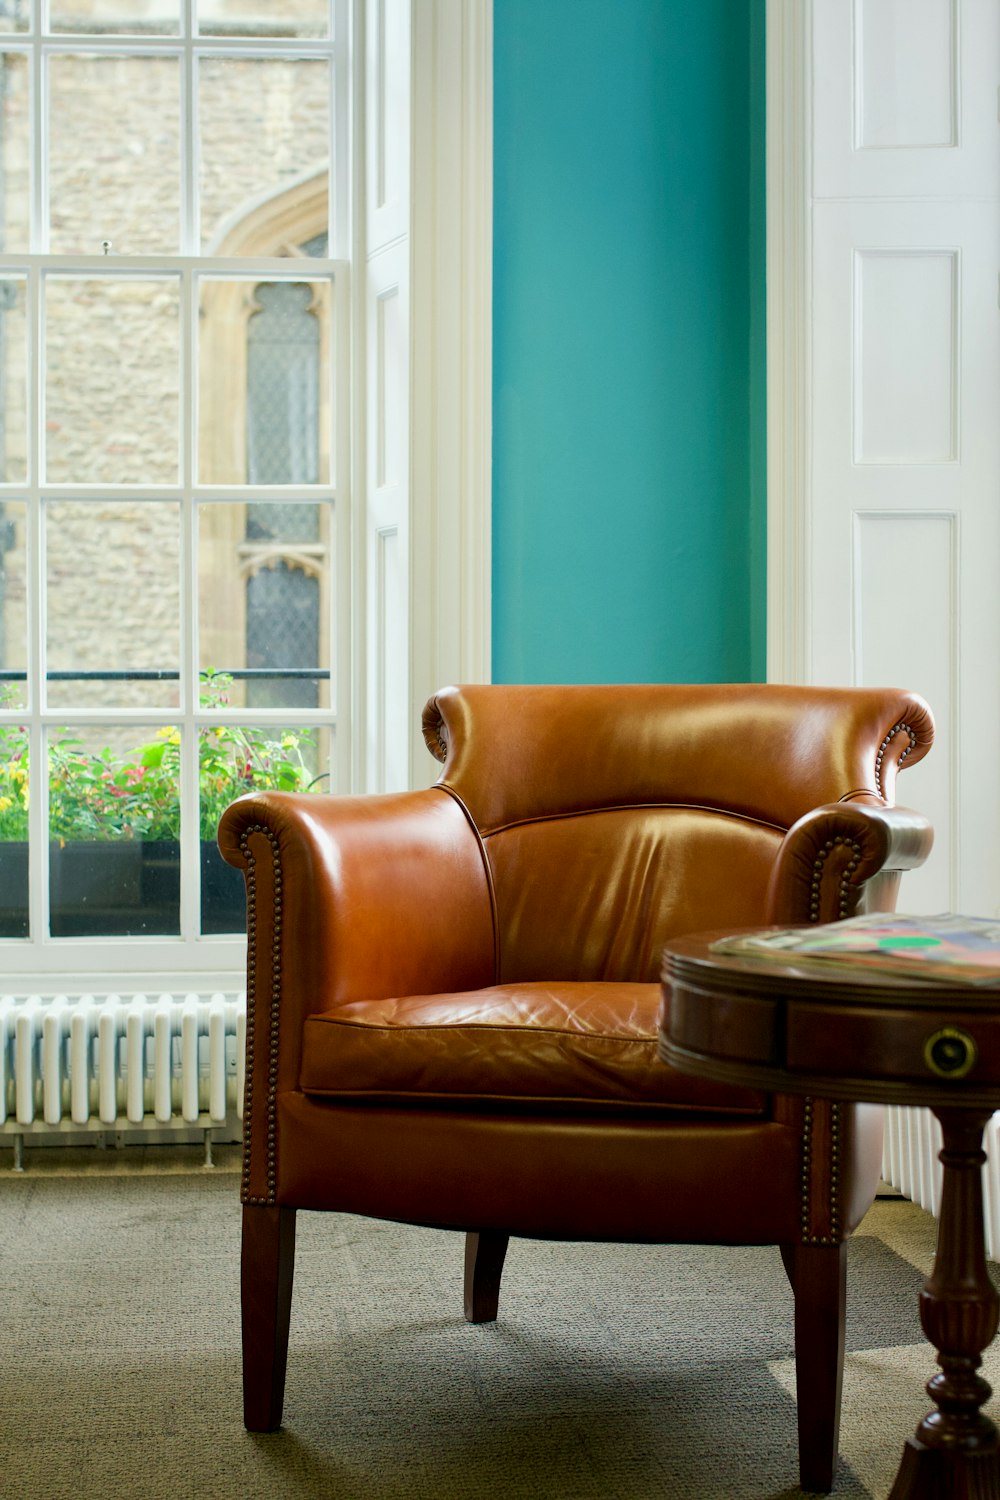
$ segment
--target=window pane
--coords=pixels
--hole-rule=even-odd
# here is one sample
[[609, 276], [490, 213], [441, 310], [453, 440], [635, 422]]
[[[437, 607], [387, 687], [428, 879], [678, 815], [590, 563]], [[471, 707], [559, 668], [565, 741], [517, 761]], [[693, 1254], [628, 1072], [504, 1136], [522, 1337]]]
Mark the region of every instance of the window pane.
[[27, 658], [27, 587], [26, 508], [22, 502], [0, 501], [0, 709], [24, 707], [27, 703], [26, 680]]
[[207, 35], [306, 37], [324, 37], [329, 35], [329, 0], [197, 0], [198, 23], [200, 32]]
[[103, 33], [129, 33], [133, 34], [174, 35], [178, 33], [178, 0], [50, 0], [50, 26], [53, 31], [98, 30]]
[[179, 64], [175, 58], [83, 55], [56, 55], [49, 60], [50, 149], [49, 156], [50, 245], [53, 252], [99, 254], [106, 240], [117, 254], [178, 253], [180, 238]]
[[301, 283], [260, 284], [256, 290], [257, 309], [248, 322], [247, 417], [247, 477], [251, 483], [286, 484], [318, 483], [320, 475], [319, 430], [319, 390], [321, 323], [314, 307], [312, 287]]
[[282, 190], [294, 190], [305, 199], [315, 196], [315, 178], [322, 196], [326, 200], [330, 150], [329, 65], [322, 60], [223, 58], [202, 58], [199, 70], [199, 181], [202, 244], [213, 254], [294, 254], [287, 228], [274, 218], [272, 202]]
[[[202, 730], [199, 745], [201, 813], [201, 924], [204, 934], [245, 931], [245, 889], [242, 875], [223, 861], [216, 846], [216, 833], [221, 812], [238, 797], [254, 790], [313, 792], [329, 790], [331, 734], [327, 728], [282, 728], [226, 725]], [[220, 703], [225, 690], [219, 683], [210, 683], [203, 690], [203, 700], [218, 692]]]
[[0, 388], [3, 398], [0, 402], [0, 482], [22, 482], [27, 478], [26, 341], [25, 282], [20, 278], [1, 278], [0, 283]]
[[30, 28], [31, 18], [31, 0], [0, 0], [0, 30], [8, 32], [22, 32]]
[[52, 733], [49, 743], [50, 925], [52, 936], [171, 934], [179, 933], [179, 734], [175, 729], [144, 730], [119, 727], [66, 729]]
[[[26, 727], [0, 718], [0, 937], [27, 937], [29, 928], [28, 915], [27, 856], [29, 785], [28, 737]], [[4, 687], [0, 682], [0, 706], [4, 705]]]
[[28, 59], [20, 54], [0, 54], [0, 109], [2, 113], [2, 136], [0, 140], [0, 165], [3, 169], [0, 184], [0, 252], [17, 253], [29, 249], [30, 223], [29, 122], [30, 116]]
[[199, 517], [199, 613], [201, 669], [227, 673], [226, 702], [238, 707], [313, 708], [330, 706], [330, 648], [327, 624], [331, 611], [331, 510], [325, 503], [295, 502], [204, 505]]
[[199, 478], [203, 483], [308, 484], [329, 482], [332, 419], [328, 353], [331, 336], [331, 284], [328, 280], [260, 283], [205, 278], [200, 286], [199, 349]]
[[52, 483], [177, 483], [179, 467], [179, 405], [178, 288], [175, 280], [49, 278], [45, 284], [46, 314], [46, 479]]
[[50, 706], [176, 706], [180, 657], [180, 511], [175, 502], [52, 501], [46, 505], [47, 643], [47, 700]]

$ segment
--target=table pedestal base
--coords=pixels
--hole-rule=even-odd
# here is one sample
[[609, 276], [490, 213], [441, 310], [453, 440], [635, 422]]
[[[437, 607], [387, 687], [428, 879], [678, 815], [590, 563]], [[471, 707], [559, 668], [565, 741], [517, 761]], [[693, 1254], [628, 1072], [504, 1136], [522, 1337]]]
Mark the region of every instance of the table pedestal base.
[[943, 1500], [1000, 1500], [1000, 1466], [996, 1449], [971, 1455], [925, 1447], [915, 1436], [905, 1443], [901, 1466], [888, 1500]]
[[933, 1272], [920, 1297], [920, 1317], [925, 1334], [938, 1351], [939, 1372], [928, 1382], [927, 1391], [939, 1408], [925, 1417], [905, 1447], [902, 1464], [888, 1500], [1000, 1500], [1000, 1448], [996, 1426], [981, 1410], [992, 1389], [978, 1373], [982, 1353], [997, 1332], [1000, 1301], [988, 1274], [985, 1256], [981, 1172], [983, 1162], [982, 1131], [991, 1113], [948, 1106], [934, 1109], [942, 1127], [944, 1145], [939, 1155], [944, 1169], [937, 1250]]

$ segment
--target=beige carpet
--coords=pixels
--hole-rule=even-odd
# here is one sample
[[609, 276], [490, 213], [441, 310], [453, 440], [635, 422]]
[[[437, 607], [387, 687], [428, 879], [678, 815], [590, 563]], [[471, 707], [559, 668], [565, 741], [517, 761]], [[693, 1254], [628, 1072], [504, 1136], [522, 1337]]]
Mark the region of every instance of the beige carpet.
[[[0, 1365], [0, 1495], [5, 1500], [262, 1500], [325, 1496], [333, 1500], [786, 1500], [797, 1497], [790, 1296], [776, 1250], [552, 1245], [518, 1241], [511, 1246], [498, 1324], [472, 1328], [462, 1320], [460, 1237], [340, 1217], [301, 1214], [284, 1432], [251, 1438], [241, 1426], [238, 1297], [239, 1208], [233, 1151], [215, 1171], [202, 1169], [194, 1152], [168, 1148], [144, 1153], [33, 1153], [24, 1177], [0, 1168]], [[915, 1300], [933, 1255], [935, 1221], [902, 1199], [878, 1202], [852, 1243], [842, 1464], [834, 1494], [845, 1497], [886, 1496], [904, 1440], [929, 1404], [921, 1389], [934, 1360], [919, 1331]], [[987, 1375], [1000, 1387], [1000, 1365], [991, 1355]]]

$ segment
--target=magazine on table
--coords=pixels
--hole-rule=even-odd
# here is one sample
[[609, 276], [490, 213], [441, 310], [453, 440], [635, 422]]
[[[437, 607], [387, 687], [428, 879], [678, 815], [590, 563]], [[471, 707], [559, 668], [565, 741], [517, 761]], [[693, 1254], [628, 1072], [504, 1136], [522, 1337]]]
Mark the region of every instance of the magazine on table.
[[768, 960], [791, 966], [818, 966], [828, 970], [876, 971], [926, 981], [954, 980], [975, 984], [1000, 986], [1000, 920], [949, 913], [932, 916], [876, 913], [827, 924], [793, 928], [774, 928], [722, 938], [711, 945], [714, 952]]

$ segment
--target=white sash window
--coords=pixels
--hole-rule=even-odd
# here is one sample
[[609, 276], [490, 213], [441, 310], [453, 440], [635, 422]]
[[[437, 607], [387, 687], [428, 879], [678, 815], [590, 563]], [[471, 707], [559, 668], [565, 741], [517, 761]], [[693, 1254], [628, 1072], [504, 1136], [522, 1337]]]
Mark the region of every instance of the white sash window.
[[[235, 982], [243, 962], [241, 882], [214, 850], [214, 824], [228, 800], [257, 786], [309, 790], [393, 789], [431, 776], [413, 754], [420, 703], [443, 680], [488, 676], [489, 143], [490, 5], [383, 0], [0, 0], [0, 965], [9, 986], [79, 984]], [[441, 170], [461, 140], [462, 170]]]

